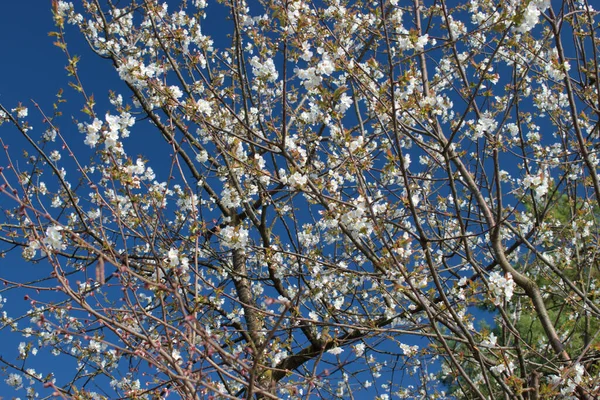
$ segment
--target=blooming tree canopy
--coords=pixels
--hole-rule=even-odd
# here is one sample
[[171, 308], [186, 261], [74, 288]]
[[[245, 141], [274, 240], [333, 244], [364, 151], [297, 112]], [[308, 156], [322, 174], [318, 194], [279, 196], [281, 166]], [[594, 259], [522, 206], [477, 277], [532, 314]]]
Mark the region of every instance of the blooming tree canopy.
[[[1, 238], [7, 250], [21, 251], [24, 266], [18, 280], [2, 276], [0, 334], [20, 334], [17, 360], [0, 358], [7, 370], [4, 381], [24, 397], [54, 395], [76, 399], [125, 398], [320, 398], [593, 398], [600, 395], [599, 216], [600, 15], [587, 0], [415, 0], [411, 2], [346, 0], [170, 0], [83, 0], [72, 3], [54, 0], [55, 41], [66, 57], [70, 85], [50, 111], [30, 103], [0, 104], [0, 136], [19, 134], [28, 146], [24, 157], [9, 146], [1, 163]], [[68, 42], [87, 42], [106, 72], [122, 81], [112, 91], [89, 93]], [[41, 357], [69, 360], [71, 373], [58, 375]], [[149, 141], [162, 144], [159, 158], [146, 156]], [[66, 96], [82, 110], [62, 113]], [[214, 33], [207, 28], [208, 19], [223, 18]], [[29, 309], [10, 306], [25, 297]], [[27, 270], [46, 271], [34, 280]]]

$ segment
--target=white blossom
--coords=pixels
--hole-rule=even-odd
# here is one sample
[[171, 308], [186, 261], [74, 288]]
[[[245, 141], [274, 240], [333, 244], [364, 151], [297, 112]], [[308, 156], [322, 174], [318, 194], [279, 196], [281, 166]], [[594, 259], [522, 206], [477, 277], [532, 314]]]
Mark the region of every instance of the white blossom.
[[46, 228], [46, 236], [43, 242], [46, 247], [50, 250], [64, 250], [66, 249], [61, 232], [63, 231], [63, 227], [56, 225]]
[[306, 176], [301, 174], [302, 173], [295, 172], [295, 173], [290, 176], [289, 175], [288, 182], [292, 187], [297, 188], [301, 188], [305, 186], [307, 182], [307, 178]]
[[166, 261], [169, 267], [173, 268], [178, 266], [179, 264], [179, 252], [177, 249], [171, 248], [168, 252]]
[[484, 113], [482, 117], [478, 120], [474, 128], [475, 133], [473, 137], [474, 139], [478, 139], [484, 136], [485, 133], [492, 134], [497, 127], [497, 123], [493, 117], [489, 113]]
[[514, 292], [515, 286], [514, 280], [510, 274], [501, 275], [501, 274], [495, 271], [490, 274], [488, 278], [489, 285], [491, 293], [493, 296], [492, 300], [494, 304], [498, 306], [501, 305], [504, 300], [509, 301], [512, 297]]
[[343, 348], [339, 347], [335, 347], [330, 349], [326, 352], [333, 355], [337, 355], [341, 354], [344, 350]]
[[250, 63], [252, 67], [253, 73], [256, 77], [264, 79], [270, 82], [275, 82], [278, 78], [278, 73], [275, 67], [274, 61], [270, 57], [262, 61], [256, 55], [250, 59]]
[[22, 387], [22, 383], [23, 381], [21, 376], [15, 373], [11, 373], [5, 381], [7, 385], [14, 387], [16, 389], [18, 389]]
[[220, 230], [220, 237], [224, 246], [233, 249], [245, 249], [248, 245], [248, 241], [249, 239], [247, 230], [240, 226], [232, 227], [234, 226], [228, 226]]

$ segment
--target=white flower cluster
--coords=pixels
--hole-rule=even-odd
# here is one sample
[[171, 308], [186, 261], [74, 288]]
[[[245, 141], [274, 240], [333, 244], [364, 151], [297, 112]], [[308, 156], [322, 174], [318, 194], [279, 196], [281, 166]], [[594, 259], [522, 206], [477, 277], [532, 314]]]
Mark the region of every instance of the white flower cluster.
[[300, 244], [306, 248], [312, 248], [318, 244], [320, 240], [319, 236], [313, 233], [312, 229], [314, 225], [308, 224], [304, 224], [301, 231], [298, 232], [298, 240]]
[[29, 260], [33, 259], [36, 255], [37, 251], [40, 247], [40, 242], [36, 240], [30, 240], [27, 246], [23, 248], [22, 256], [25, 260]]
[[113, 379], [110, 383], [111, 388], [117, 388], [126, 391], [138, 390], [142, 387], [141, 386], [139, 379], [133, 380], [129, 377], [124, 377], [120, 380]]
[[195, 194], [191, 194], [184, 193], [177, 201], [177, 205], [181, 211], [194, 213], [197, 211], [196, 207], [199, 202], [199, 197]]
[[210, 102], [204, 99], [198, 99], [196, 103], [197, 108], [198, 112], [208, 117], [212, 116], [212, 111], [211, 104]]
[[25, 107], [20, 106], [11, 110], [12, 112], [16, 112], [17, 113], [17, 117], [23, 119], [21, 118], [26, 118], [28, 115], [28, 109]]
[[537, 198], [539, 199], [546, 195], [548, 191], [549, 187], [549, 182], [548, 173], [541, 172], [535, 175], [526, 175], [522, 182], [524, 188], [529, 189], [533, 189]]
[[105, 117], [107, 123], [109, 128], [108, 132], [105, 135], [105, 145], [107, 149], [110, 149], [117, 146], [120, 131], [122, 137], [124, 138], [128, 137], [130, 132], [128, 128], [134, 125], [135, 119], [129, 113], [125, 112], [118, 116], [113, 116], [107, 113]]
[[61, 0], [57, 2], [56, 6], [56, 10], [57, 16], [61, 17], [65, 17], [69, 11], [73, 8], [73, 4], [69, 2], [66, 2]]
[[202, 150], [197, 154], [195, 158], [197, 162], [202, 163], [206, 162], [208, 159], [208, 154], [206, 150]]
[[60, 226], [57, 225], [46, 228], [46, 238], [42, 241], [48, 250], [65, 250], [66, 246], [63, 241], [63, 238], [61, 232], [64, 228]]
[[252, 67], [253, 74], [257, 77], [265, 80], [269, 82], [275, 82], [278, 77], [278, 73], [275, 67], [274, 62], [271, 58], [268, 58], [262, 62], [256, 55], [249, 60]]
[[5, 381], [7, 385], [8, 385], [15, 388], [15, 389], [19, 389], [22, 387], [22, 383], [23, 381], [21, 376], [15, 373], [11, 373]]
[[333, 355], [337, 355], [341, 354], [344, 350], [344, 349], [340, 347], [336, 347], [328, 350], [327, 353]]
[[535, 26], [538, 22], [540, 14], [546, 10], [550, 5], [550, 0], [534, 0], [529, 2], [526, 8], [522, 11], [520, 24], [513, 31], [520, 33], [525, 33], [531, 31]]
[[319, 47], [318, 52], [323, 53], [321, 61], [317, 67], [310, 67], [305, 69], [297, 68], [295, 70], [296, 75], [297, 73], [298, 78], [302, 80], [302, 85], [309, 91], [314, 89], [320, 85], [323, 78], [321, 77], [331, 75], [335, 70], [335, 65], [329, 54], [323, 52]]
[[493, 119], [489, 113], [484, 113], [480, 119], [477, 122], [474, 127], [474, 132], [473, 139], [475, 140], [483, 137], [485, 133], [492, 133], [497, 127], [497, 122]]
[[288, 357], [288, 353], [286, 350], [282, 349], [280, 349], [277, 353], [273, 355], [271, 362], [271, 366], [274, 367], [281, 361], [287, 357]]
[[349, 109], [353, 102], [353, 98], [345, 93], [343, 93], [340, 97], [338, 104], [335, 107], [336, 111], [341, 112], [339, 113], [344, 113]]
[[18, 347], [19, 355], [20, 359], [24, 359], [30, 354], [34, 355], [34, 356], [38, 353], [38, 349], [30, 345], [28, 345], [24, 342], [20, 342], [19, 346]]
[[386, 204], [383, 202], [374, 202], [369, 198], [366, 199], [362, 196], [358, 196], [354, 201], [354, 208], [343, 213], [340, 219], [340, 222], [353, 232], [362, 237], [366, 237], [370, 236], [374, 229], [372, 217], [368, 214], [372, 213], [376, 216], [384, 212], [386, 208]]
[[399, 346], [403, 352], [404, 356], [410, 357], [414, 356], [418, 353], [419, 349], [419, 345], [415, 345], [411, 346], [400, 342]]
[[80, 132], [86, 133], [86, 138], [83, 142], [91, 147], [95, 147], [97, 143], [100, 138], [99, 132], [102, 127], [102, 123], [99, 119], [95, 118], [91, 124], [80, 124], [79, 127]]
[[56, 3], [56, 10], [55, 19], [58, 18], [65, 19], [63, 18], [67, 17], [70, 24], [80, 24], [83, 20], [83, 15], [74, 13], [74, 8], [73, 3], [60, 0]]
[[581, 383], [584, 377], [585, 371], [584, 366], [579, 363], [575, 363], [571, 368], [561, 367], [560, 376], [556, 375], [552, 375], [548, 377], [549, 383], [554, 386], [562, 386], [560, 390], [561, 395], [565, 398], [572, 398], [568, 397], [574, 393], [577, 385]]
[[510, 274], [502, 275], [497, 272], [492, 272], [489, 277], [488, 280], [493, 303], [498, 306], [501, 305], [503, 300], [509, 301], [512, 297], [514, 292], [515, 286], [514, 280]]
[[353, 345], [353, 350], [357, 357], [361, 357], [364, 353], [366, 345], [362, 342], [358, 344], [354, 346]]
[[415, 39], [410, 36], [411, 35], [406, 34], [406, 30], [404, 29], [402, 30], [403, 34], [399, 38], [398, 43], [401, 50], [405, 51], [414, 49], [417, 52], [422, 52], [425, 46], [430, 42], [434, 45], [436, 42], [434, 38], [430, 40], [428, 34], [423, 35]]
[[480, 344], [485, 347], [493, 348], [495, 347], [497, 343], [497, 338], [496, 336], [493, 332], [489, 334], [488, 338], [484, 339]]
[[244, 229], [245, 228], [239, 226], [235, 227], [231, 226], [227, 226], [221, 230], [219, 235], [224, 246], [231, 249], [245, 249], [248, 244], [248, 230]]
[[173, 349], [171, 355], [174, 360], [178, 363], [181, 363], [182, 359], [182, 357], [180, 351], [177, 349]]
[[128, 57], [125, 62], [120, 64], [117, 69], [118, 72], [121, 79], [132, 84], [138, 88], [143, 88], [147, 86], [147, 78], [154, 78], [159, 76], [163, 73], [163, 69], [155, 64], [151, 64], [147, 66], [141, 61], [134, 57]]
[[105, 350], [106, 350], [107, 346], [105, 343], [91, 339], [89, 343], [87, 350], [91, 353], [100, 353]]
[[178, 250], [176, 249], [171, 248], [168, 253], [165, 262], [167, 262], [168, 266], [174, 268], [175, 266], [176, 268], [179, 263]]
[[288, 179], [288, 184], [293, 187], [299, 189], [303, 188], [306, 184], [308, 180], [306, 176], [298, 172], [293, 173]]
[[514, 369], [514, 364], [511, 360], [507, 365], [503, 362], [497, 365], [490, 368], [490, 371], [498, 375], [504, 372], [511, 373]]
[[189, 260], [187, 257], [179, 255], [179, 249], [172, 248], [168, 251], [166, 259], [164, 260], [169, 268], [175, 268], [180, 266], [186, 272], [189, 268]]
[[[103, 134], [104, 136], [106, 149], [113, 149], [120, 152], [122, 151], [118, 145], [119, 136], [119, 132], [121, 133], [121, 137], [125, 138], [128, 137], [130, 132], [128, 128], [134, 125], [135, 119], [127, 111], [118, 116], [114, 116], [107, 113], [105, 117], [108, 128]], [[87, 134], [84, 143], [92, 148], [95, 147], [100, 139], [100, 134], [103, 124], [101, 120], [95, 118], [91, 124], [80, 123], [78, 126], [80, 132]]]

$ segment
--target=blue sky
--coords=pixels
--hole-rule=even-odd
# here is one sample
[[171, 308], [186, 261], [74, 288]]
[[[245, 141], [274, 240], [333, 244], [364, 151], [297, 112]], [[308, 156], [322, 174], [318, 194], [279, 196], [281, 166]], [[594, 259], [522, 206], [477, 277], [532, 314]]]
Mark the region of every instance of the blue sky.
[[59, 50], [52, 45], [52, 38], [47, 35], [53, 28], [52, 16], [50, 6], [50, 2], [26, 0], [27, 1], [11, 1], [3, 2], [3, 11], [0, 15], [0, 29], [2, 48], [4, 55], [0, 70], [2, 75], [0, 91], [3, 103], [27, 96], [39, 95], [59, 86], [55, 79], [63, 69]]
[[51, 106], [54, 96], [61, 87], [65, 87], [67, 82], [64, 68], [66, 60], [61, 51], [53, 45], [54, 39], [47, 34], [55, 29], [52, 18], [51, 5], [50, 1], [26, 0], [22, 1], [9, 1], [3, 2], [3, 11], [0, 15], [0, 39], [5, 60], [0, 65], [0, 101], [8, 106], [16, 105], [16, 101], [23, 101], [24, 105], [32, 106], [24, 102], [33, 99], [42, 106]]

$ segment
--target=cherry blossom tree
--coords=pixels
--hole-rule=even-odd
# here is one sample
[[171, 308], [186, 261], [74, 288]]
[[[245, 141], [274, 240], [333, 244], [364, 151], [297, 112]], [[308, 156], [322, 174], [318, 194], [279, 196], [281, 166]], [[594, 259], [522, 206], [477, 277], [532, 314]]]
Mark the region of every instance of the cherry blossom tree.
[[[7, 370], [4, 382], [29, 397], [53, 394], [76, 399], [125, 398], [354, 398], [593, 398], [600, 395], [599, 356], [600, 280], [598, 258], [600, 187], [598, 172], [600, 15], [587, 0], [360, 1], [244, 0], [205, 1], [84, 0], [73, 3], [54, 0], [55, 41], [66, 57], [70, 83], [51, 111], [32, 103], [0, 104], [1, 134], [19, 134], [28, 147], [24, 155], [8, 146], [2, 162], [2, 238], [7, 250], [21, 251], [24, 266], [18, 280], [3, 277], [1, 332], [21, 335], [17, 360], [0, 358]], [[85, 40], [108, 74], [120, 78], [121, 85], [103, 93], [89, 93], [68, 43]], [[49, 364], [40, 362], [42, 354], [75, 364], [71, 374], [57, 376]], [[159, 159], [146, 156], [149, 140], [162, 145]], [[223, 18], [215, 33], [206, 28], [207, 19]], [[65, 98], [82, 110], [63, 114]], [[29, 302], [26, 312], [10, 306], [19, 298]], [[44, 265], [44, 275], [36, 278], [26, 271]], [[95, 103], [100, 97], [111, 100], [105, 107]]]

